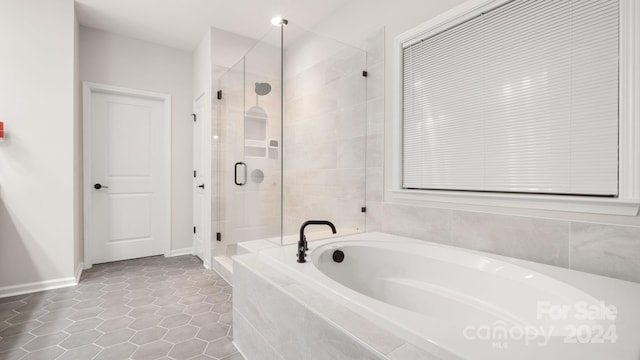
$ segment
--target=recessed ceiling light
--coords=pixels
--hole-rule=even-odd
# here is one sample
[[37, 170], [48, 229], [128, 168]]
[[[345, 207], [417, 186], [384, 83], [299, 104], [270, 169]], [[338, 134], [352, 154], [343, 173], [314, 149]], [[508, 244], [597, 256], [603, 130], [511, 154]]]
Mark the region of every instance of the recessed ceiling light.
[[277, 16], [271, 19], [271, 23], [275, 26], [287, 25], [288, 23], [288, 21], [282, 17], [281, 16]]

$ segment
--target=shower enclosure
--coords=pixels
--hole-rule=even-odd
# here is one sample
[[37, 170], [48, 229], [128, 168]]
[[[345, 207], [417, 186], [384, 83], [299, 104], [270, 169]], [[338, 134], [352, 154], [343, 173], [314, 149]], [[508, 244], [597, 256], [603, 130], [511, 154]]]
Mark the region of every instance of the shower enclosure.
[[[237, 244], [244, 241], [266, 239], [281, 245], [295, 242], [300, 225], [308, 219], [332, 221], [338, 229], [338, 236], [364, 231], [365, 222], [366, 122], [366, 52], [289, 24], [272, 28], [243, 58], [220, 77], [213, 113], [213, 210], [212, 228], [214, 236], [212, 249], [214, 261], [228, 267]], [[329, 236], [323, 228], [309, 228], [310, 239]]]

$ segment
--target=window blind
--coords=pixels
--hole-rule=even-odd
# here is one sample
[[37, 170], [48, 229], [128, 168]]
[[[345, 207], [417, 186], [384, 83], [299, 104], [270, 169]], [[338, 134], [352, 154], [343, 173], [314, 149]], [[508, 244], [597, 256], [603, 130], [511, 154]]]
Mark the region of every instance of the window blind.
[[611, 196], [618, 195], [618, 0], [537, 1], [514, 0], [441, 32], [403, 47], [403, 124], [403, 188], [426, 189]]

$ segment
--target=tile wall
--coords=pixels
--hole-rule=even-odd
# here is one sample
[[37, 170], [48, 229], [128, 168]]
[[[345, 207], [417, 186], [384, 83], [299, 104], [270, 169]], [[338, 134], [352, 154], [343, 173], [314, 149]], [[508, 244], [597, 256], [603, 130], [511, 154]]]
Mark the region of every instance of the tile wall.
[[[365, 153], [367, 140], [366, 135], [366, 80], [361, 73], [366, 67], [367, 56], [363, 50], [346, 45], [329, 43], [326, 39], [309, 34], [285, 50], [284, 115], [284, 235], [297, 233], [302, 222], [311, 219], [324, 219], [332, 221], [337, 228], [351, 232], [364, 231], [364, 214], [360, 211], [365, 204]], [[308, 55], [321, 46], [330, 49], [316, 58]]]

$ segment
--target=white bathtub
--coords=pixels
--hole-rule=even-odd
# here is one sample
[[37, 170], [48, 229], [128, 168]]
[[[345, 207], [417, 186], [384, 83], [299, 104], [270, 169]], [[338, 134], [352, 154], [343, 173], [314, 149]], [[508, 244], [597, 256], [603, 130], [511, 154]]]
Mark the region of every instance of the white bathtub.
[[[310, 242], [308, 263], [300, 264], [295, 261], [295, 245], [260, 251], [262, 256], [273, 264], [314, 284], [333, 299], [415, 345], [442, 359], [612, 359], [640, 359], [640, 311], [640, 285], [566, 269], [380, 233], [366, 233], [335, 239]], [[341, 263], [333, 262], [332, 255], [338, 249], [346, 255]]]

